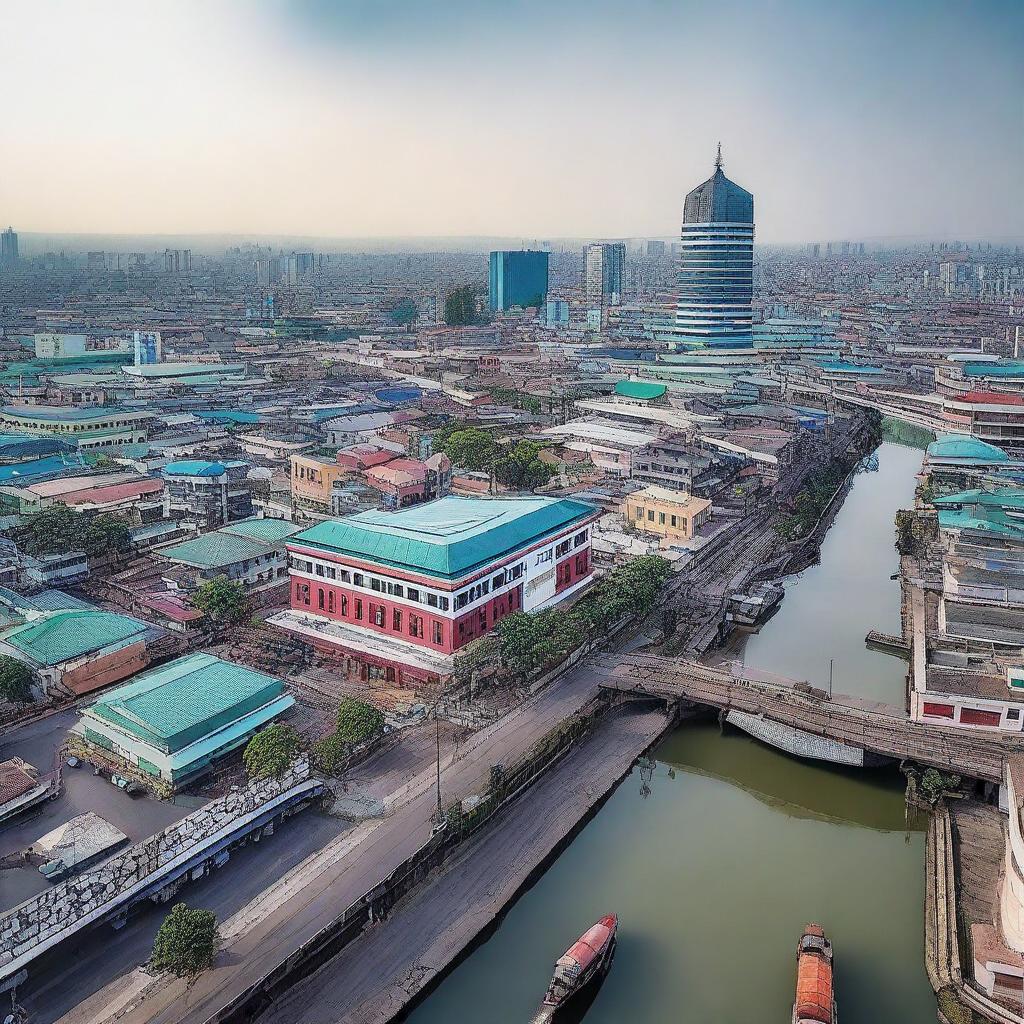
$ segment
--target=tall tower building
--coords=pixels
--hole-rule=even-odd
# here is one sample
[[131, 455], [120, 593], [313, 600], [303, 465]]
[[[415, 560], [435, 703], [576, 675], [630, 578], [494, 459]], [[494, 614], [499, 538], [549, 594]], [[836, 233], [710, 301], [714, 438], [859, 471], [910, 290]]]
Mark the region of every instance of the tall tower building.
[[753, 195], [726, 178], [722, 170], [721, 148], [719, 144], [713, 176], [686, 195], [684, 205], [677, 279], [677, 297], [674, 333], [682, 341], [698, 347], [747, 347], [752, 345], [753, 249], [754, 228]]
[[548, 289], [549, 252], [536, 250], [510, 250], [506, 251], [491, 251], [489, 258], [489, 307], [492, 311], [505, 310], [515, 306], [543, 306]]
[[595, 243], [587, 245], [584, 249], [583, 283], [586, 309], [596, 309], [620, 304], [622, 300], [625, 257], [625, 243]]
[[11, 226], [9, 227], [0, 234], [0, 266], [12, 266], [18, 261], [18, 236]]

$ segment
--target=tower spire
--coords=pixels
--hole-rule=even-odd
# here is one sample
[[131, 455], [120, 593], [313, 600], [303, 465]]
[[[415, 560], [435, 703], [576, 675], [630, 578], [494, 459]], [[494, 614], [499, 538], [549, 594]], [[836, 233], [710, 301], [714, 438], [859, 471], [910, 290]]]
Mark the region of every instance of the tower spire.
[[715, 163], [716, 170], [721, 169], [722, 165], [722, 159], [721, 144], [722, 143], [718, 142], [717, 149], [717, 153]]

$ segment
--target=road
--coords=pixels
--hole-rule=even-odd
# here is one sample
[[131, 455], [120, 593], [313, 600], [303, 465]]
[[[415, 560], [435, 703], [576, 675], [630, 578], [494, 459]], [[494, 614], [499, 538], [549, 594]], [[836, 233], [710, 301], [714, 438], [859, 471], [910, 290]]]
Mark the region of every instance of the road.
[[[186, 1022], [199, 1024], [283, 960], [382, 879], [428, 839], [436, 803], [434, 765], [418, 768], [411, 762], [382, 779], [369, 767], [361, 771], [364, 784], [370, 779], [377, 796], [387, 785], [393, 785], [386, 801], [393, 810], [390, 817], [355, 827], [349, 836], [336, 839], [343, 854], [327, 860], [325, 866], [293, 886], [281, 875], [276, 887], [290, 894], [278, 906], [267, 900], [268, 910], [250, 909], [246, 924], [234, 927], [215, 968], [189, 984], [176, 979], [163, 979], [150, 986], [141, 1002], [118, 1018], [121, 1024]], [[551, 729], [595, 697], [600, 674], [586, 664], [565, 675], [509, 715], [477, 733], [442, 757], [442, 786], [445, 803], [483, 790], [492, 765], [514, 761]], [[105, 985], [111, 973], [103, 967], [109, 948], [87, 957], [107, 978], [76, 993], [78, 1001], [93, 991], [95, 996], [74, 1008], [63, 1006], [55, 982], [34, 993], [27, 987], [21, 1002], [38, 1015], [33, 1020], [47, 1022], [58, 1018], [65, 1024], [96, 1024], [106, 1018], [106, 1010], [120, 1006], [131, 980], [122, 976]], [[216, 877], [221, 888], [245, 883], [231, 865]], [[192, 906], [204, 905], [195, 896], [199, 888], [181, 894]], [[90, 977], [89, 972], [76, 965], [70, 983]], [[401, 760], [408, 755], [399, 747], [393, 756]], [[287, 825], [281, 836], [292, 836]], [[355, 846], [345, 849], [346, 839]]]
[[[506, 909], [534, 872], [564, 841], [597, 803], [614, 787], [635, 760], [664, 729], [668, 720], [663, 712], [621, 708], [602, 723], [579, 746], [541, 778], [526, 794], [503, 810], [432, 879], [399, 904], [385, 922], [375, 926], [309, 977], [290, 989], [257, 1019], [262, 1024], [387, 1024], [443, 973]], [[548, 979], [537, 977], [538, 1003]], [[580, 932], [591, 923], [580, 921]]]

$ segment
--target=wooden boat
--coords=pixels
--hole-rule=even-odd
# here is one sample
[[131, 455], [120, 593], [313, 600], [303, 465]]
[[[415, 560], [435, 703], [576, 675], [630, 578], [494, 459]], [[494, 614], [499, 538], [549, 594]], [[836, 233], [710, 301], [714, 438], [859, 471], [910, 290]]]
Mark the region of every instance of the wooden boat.
[[616, 947], [617, 918], [614, 914], [603, 917], [589, 929], [557, 960], [552, 978], [544, 999], [543, 1008], [553, 1015], [554, 1011], [561, 1011], [602, 978], [610, 965]]
[[819, 925], [811, 923], [806, 926], [797, 949], [798, 972], [792, 1024], [837, 1024], [837, 1012], [833, 984], [833, 952], [831, 943]]

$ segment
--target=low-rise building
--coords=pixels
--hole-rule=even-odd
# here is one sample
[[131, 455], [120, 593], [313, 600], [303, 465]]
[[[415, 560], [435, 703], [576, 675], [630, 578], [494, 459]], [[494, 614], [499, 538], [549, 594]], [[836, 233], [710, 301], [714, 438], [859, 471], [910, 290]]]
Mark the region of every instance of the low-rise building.
[[350, 470], [336, 462], [307, 455], [292, 455], [290, 459], [292, 508], [308, 507], [320, 511], [330, 512], [332, 505], [332, 496], [335, 485], [345, 478]]
[[208, 770], [212, 763], [245, 744], [252, 735], [295, 704], [281, 680], [204, 653], [185, 656], [150, 671], [125, 686], [119, 687], [85, 710], [73, 731], [100, 757], [177, 789]]
[[194, 521], [200, 529], [208, 529], [253, 516], [253, 509], [250, 484], [248, 478], [249, 464], [241, 461], [217, 462], [195, 459], [170, 462], [160, 471], [164, 482], [164, 516]]
[[657, 535], [667, 544], [684, 543], [693, 539], [698, 530], [712, 519], [712, 501], [682, 492], [653, 485], [629, 495], [623, 503], [623, 513], [626, 521], [639, 531]]
[[148, 439], [148, 425], [154, 414], [149, 411], [129, 410], [108, 406], [85, 408], [65, 406], [11, 405], [0, 408], [0, 423], [11, 430], [30, 435], [55, 436], [80, 449], [99, 448], [144, 442]]

